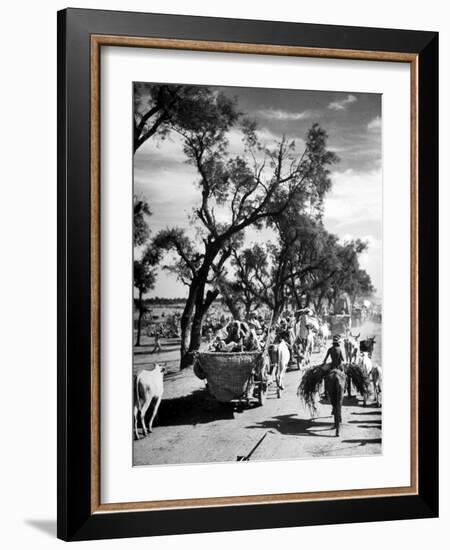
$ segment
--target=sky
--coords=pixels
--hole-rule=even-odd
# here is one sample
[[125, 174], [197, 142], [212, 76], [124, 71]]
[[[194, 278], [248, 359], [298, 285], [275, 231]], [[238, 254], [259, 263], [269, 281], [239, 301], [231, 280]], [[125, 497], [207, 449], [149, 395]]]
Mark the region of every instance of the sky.
[[[368, 250], [360, 256], [360, 264], [370, 275], [379, 297], [382, 291], [382, 159], [381, 136], [381, 95], [340, 91], [287, 90], [258, 88], [210, 87], [237, 99], [239, 110], [258, 122], [258, 136], [263, 143], [269, 145], [283, 136], [295, 140], [297, 153], [303, 151], [305, 134], [315, 121], [328, 132], [328, 148], [339, 156], [340, 161], [331, 168], [332, 189], [325, 197], [324, 224], [327, 230], [337, 234], [342, 241], [358, 237], [368, 242]], [[186, 163], [180, 139], [172, 134], [164, 140], [150, 139], [134, 154], [134, 193], [147, 198], [153, 213], [148, 221], [153, 235], [163, 228], [176, 226], [187, 227], [189, 213], [199, 200], [199, 191], [194, 182], [199, 181], [195, 169]], [[159, 270], [156, 286], [149, 296], [172, 297], [186, 297], [186, 287], [172, 275]], [[228, 136], [230, 154], [242, 154], [242, 141], [238, 130], [233, 129]], [[246, 235], [246, 245], [252, 242], [264, 242], [274, 237], [270, 231], [249, 230]]]

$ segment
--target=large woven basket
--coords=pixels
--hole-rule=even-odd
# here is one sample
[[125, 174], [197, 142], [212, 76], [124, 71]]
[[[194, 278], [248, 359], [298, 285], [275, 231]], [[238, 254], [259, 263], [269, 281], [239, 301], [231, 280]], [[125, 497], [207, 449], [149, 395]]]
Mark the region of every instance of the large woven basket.
[[258, 352], [225, 353], [219, 352], [202, 352], [195, 355], [194, 372], [200, 379], [206, 379], [208, 383], [208, 387], [212, 395], [219, 401], [226, 402], [244, 397], [245, 392], [253, 371], [260, 372], [263, 365], [263, 354]]

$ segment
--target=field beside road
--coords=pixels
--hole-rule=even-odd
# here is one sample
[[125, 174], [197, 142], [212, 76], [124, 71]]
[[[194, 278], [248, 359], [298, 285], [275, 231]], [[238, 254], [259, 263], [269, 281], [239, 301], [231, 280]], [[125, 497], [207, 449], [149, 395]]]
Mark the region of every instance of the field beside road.
[[[264, 406], [241, 407], [236, 404], [220, 404], [209, 395], [204, 382], [198, 379], [191, 368], [179, 372], [178, 365], [179, 353], [176, 341], [163, 342], [163, 353], [151, 354], [152, 342], [149, 338], [143, 346], [135, 350], [135, 372], [154, 362], [166, 362], [167, 370], [164, 380], [164, 396], [154, 424], [154, 431], [146, 438], [133, 442], [134, 465], [196, 463], [236, 461], [238, 456], [246, 456], [264, 435], [264, 439], [252, 456], [250, 460], [271, 460], [370, 455], [381, 453], [382, 432], [382, 409], [375, 406], [371, 399], [365, 408], [360, 397], [345, 398], [343, 410], [343, 424], [340, 437], [335, 437], [331, 407], [324, 399], [318, 402], [317, 417], [311, 418], [309, 412], [302, 407], [296, 393], [300, 380], [300, 372], [294, 369], [288, 370], [285, 379], [285, 389], [279, 399], [274, 390], [270, 390]], [[381, 325], [368, 323], [361, 328], [361, 337], [376, 336], [376, 344], [373, 358], [375, 363], [381, 364]], [[313, 354], [312, 364], [319, 364], [325, 355], [325, 351]]]

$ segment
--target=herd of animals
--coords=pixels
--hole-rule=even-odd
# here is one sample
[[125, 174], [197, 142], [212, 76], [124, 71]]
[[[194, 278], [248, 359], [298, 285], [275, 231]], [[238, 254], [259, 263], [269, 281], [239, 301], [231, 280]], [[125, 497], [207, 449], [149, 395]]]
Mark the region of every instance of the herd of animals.
[[[313, 351], [320, 351], [326, 348], [331, 337], [333, 342], [320, 366], [323, 372], [316, 390], [318, 394], [323, 391], [322, 397], [327, 397], [331, 403], [335, 429], [338, 437], [342, 418], [341, 412], [345, 391], [351, 398], [352, 392], [352, 373], [359, 370], [367, 382], [367, 391], [359, 388], [365, 405], [369, 396], [369, 384], [372, 388], [377, 407], [381, 405], [382, 372], [380, 366], [372, 363], [372, 356], [376, 337], [361, 338], [361, 334], [354, 334], [347, 328], [342, 341], [340, 335], [331, 336], [327, 323], [314, 320], [306, 310], [291, 322], [284, 319], [272, 331], [268, 327], [265, 334], [250, 322], [243, 334], [241, 323], [233, 321], [228, 328], [209, 342], [209, 348], [232, 353], [247, 351], [244, 347], [244, 341], [252, 346], [251, 350], [266, 350], [269, 363], [269, 376], [280, 390], [284, 390], [284, 377], [289, 365], [297, 366], [301, 373], [302, 379], [319, 366], [311, 367], [311, 358]], [[134, 378], [134, 400], [133, 409], [135, 438], [139, 439], [138, 425], [140, 420], [145, 437], [152, 431], [153, 423], [158, 411], [164, 391], [164, 366], [156, 364], [150, 369], [141, 370]], [[147, 427], [145, 420], [148, 412], [150, 416]], [[331, 356], [331, 363], [326, 362]]]

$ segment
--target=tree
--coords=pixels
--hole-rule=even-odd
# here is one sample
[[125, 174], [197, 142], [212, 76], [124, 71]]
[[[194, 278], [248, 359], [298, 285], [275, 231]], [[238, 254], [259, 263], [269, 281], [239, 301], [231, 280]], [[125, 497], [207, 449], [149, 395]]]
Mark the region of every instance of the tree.
[[180, 321], [181, 337], [181, 368], [190, 365], [190, 353], [199, 347], [200, 343], [203, 318], [211, 305], [220, 294], [220, 277], [225, 262], [230, 256], [234, 246], [239, 246], [239, 237], [225, 241], [221, 250], [207, 250], [203, 253], [197, 250], [193, 242], [185, 233], [184, 229], [176, 228], [166, 229], [159, 232], [153, 241], [153, 247], [162, 251], [171, 251], [175, 253], [176, 258], [170, 265], [165, 265], [164, 269], [176, 274], [180, 281], [188, 287], [188, 295]]
[[356, 297], [371, 295], [374, 291], [370, 276], [366, 271], [360, 268], [359, 257], [362, 252], [366, 251], [368, 247], [368, 243], [358, 239], [348, 241], [339, 246], [338, 255], [342, 269], [337, 270], [333, 277], [332, 282], [334, 292], [333, 295], [335, 301], [338, 288], [341, 292], [345, 292], [351, 297], [351, 301], [354, 302]]
[[155, 266], [159, 263], [161, 256], [161, 251], [158, 250], [151, 245], [149, 245], [144, 252], [140, 260], [134, 260], [134, 285], [138, 292], [138, 298], [134, 301], [138, 312], [137, 334], [135, 346], [140, 346], [142, 322], [143, 316], [148, 311], [143, 298], [145, 294], [154, 288], [156, 277]]
[[[301, 296], [307, 294], [308, 302], [313, 303], [317, 311], [326, 297], [333, 306], [339, 294], [345, 292], [353, 297], [371, 294], [374, 290], [370, 277], [359, 265], [359, 255], [367, 249], [367, 244], [359, 239], [341, 244], [338, 237], [325, 230], [322, 225], [311, 222], [309, 227], [301, 239], [293, 257], [290, 269], [291, 276], [288, 282], [291, 294], [299, 307], [301, 303]], [[300, 270], [297, 266], [302, 266]]]
[[[276, 221], [278, 238], [276, 243], [268, 243], [264, 246], [256, 245], [239, 253], [241, 267], [235, 270], [234, 288], [240, 293], [240, 298], [243, 302], [251, 303], [253, 299], [257, 303], [265, 303], [273, 312], [273, 319], [275, 323], [289, 301], [294, 301], [294, 305], [301, 308], [301, 296], [303, 291], [299, 287], [298, 282], [304, 280], [307, 275], [320, 267], [325, 262], [327, 255], [317, 236], [322, 230], [322, 226], [307, 216], [298, 213], [294, 216], [284, 216]], [[317, 252], [308, 258], [303, 252], [305, 248]]]
[[[135, 301], [135, 305], [138, 311], [138, 320], [137, 327], [136, 346], [140, 345], [142, 321], [143, 317], [147, 310], [143, 297], [148, 292], [153, 289], [156, 279], [155, 267], [161, 259], [162, 251], [152, 245], [152, 243], [148, 243], [141, 255], [140, 259], [135, 259], [133, 265], [133, 272], [134, 286], [138, 291], [138, 297]], [[150, 234], [150, 230], [146, 218], [152, 214], [148, 202], [144, 199], [134, 198], [133, 235], [136, 255], [136, 248], [142, 246], [148, 241]]]
[[151, 215], [150, 207], [144, 198], [139, 198], [134, 195], [133, 200], [133, 238], [135, 247], [143, 245], [148, 239], [150, 235], [150, 230], [145, 218]]
[[267, 270], [268, 266], [267, 259], [267, 252], [266, 248], [255, 243], [253, 246], [242, 250], [233, 249], [232, 254], [231, 264], [234, 271], [234, 278], [229, 280], [224, 273], [219, 282], [219, 287], [222, 298], [235, 319], [248, 318], [252, 312], [260, 305], [267, 302], [263, 293], [263, 281], [266, 281], [269, 275]]

